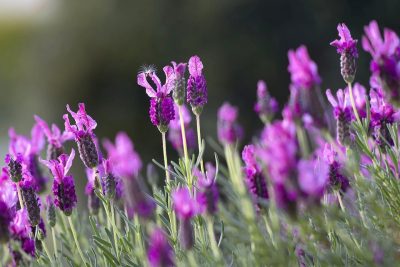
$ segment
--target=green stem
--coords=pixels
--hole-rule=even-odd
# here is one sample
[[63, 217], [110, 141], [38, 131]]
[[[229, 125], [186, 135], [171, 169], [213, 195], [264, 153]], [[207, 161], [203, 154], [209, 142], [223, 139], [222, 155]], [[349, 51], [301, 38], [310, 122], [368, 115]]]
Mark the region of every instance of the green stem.
[[207, 227], [209, 239], [211, 246], [213, 254], [217, 261], [219, 262], [221, 261], [221, 257], [220, 250], [217, 244], [214, 232], [213, 221], [213, 217], [209, 216], [208, 215], [206, 219], [207, 221]]
[[348, 83], [349, 92], [351, 105], [354, 113], [358, 122], [359, 122], [361, 126], [362, 125], [361, 122], [357, 109], [355, 103], [353, 95], [352, 84], [350, 83]]
[[[197, 134], [198, 144], [199, 154], [201, 150], [202, 141], [201, 137], [200, 120], [200, 116], [198, 115], [196, 115]], [[204, 169], [204, 165], [202, 157], [201, 158], [200, 163], [201, 171], [203, 175], [205, 174]]]
[[17, 188], [17, 192], [20, 205], [21, 209], [25, 208], [24, 207], [22, 196], [21, 191], [19, 184], [20, 183], [16, 183]]
[[117, 257], [119, 253], [118, 240], [117, 236], [117, 232], [116, 230], [118, 229], [116, 225], [115, 214], [114, 208], [113, 201], [110, 201], [111, 217], [112, 222], [114, 230], [113, 233], [114, 240], [116, 251]]
[[55, 231], [55, 227], [51, 227], [52, 237], [53, 243], [53, 247], [55, 260], [57, 260], [58, 256], [57, 244], [56, 240]]
[[78, 240], [76, 231], [71, 218], [70, 216], [67, 216], [71, 231], [72, 232], [75, 243], [82, 261], [86, 266], [87, 264], [85, 260], [84, 256], [79, 243]]
[[187, 252], [188, 262], [189, 260], [189, 265], [192, 267], [196, 267], [198, 266], [192, 250], [190, 250]]
[[53, 258], [49, 252], [48, 247], [47, 249], [46, 241], [45, 243], [43, 239], [41, 242], [42, 242], [42, 245], [50, 261], [51, 265], [51, 266], [55, 266], [53, 259]]
[[162, 132], [162, 140], [163, 152], [164, 164], [166, 179], [167, 188], [170, 189], [170, 175], [168, 169], [168, 161], [167, 157], [166, 142], [166, 133], [164, 132]]
[[[183, 147], [184, 153], [185, 163], [186, 165], [189, 161], [187, 146], [186, 136], [185, 129], [184, 120], [182, 110], [182, 106], [178, 106], [179, 115], [180, 119], [181, 132], [182, 138]], [[187, 165], [186, 167], [188, 167]]]

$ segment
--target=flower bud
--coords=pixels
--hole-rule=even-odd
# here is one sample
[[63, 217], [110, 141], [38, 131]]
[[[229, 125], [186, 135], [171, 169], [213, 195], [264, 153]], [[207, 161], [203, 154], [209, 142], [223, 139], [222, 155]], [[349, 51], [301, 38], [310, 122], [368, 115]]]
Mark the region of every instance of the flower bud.
[[29, 219], [31, 226], [35, 226], [39, 224], [40, 220], [40, 208], [38, 202], [37, 195], [36, 197], [35, 191], [32, 185], [29, 181], [26, 181], [21, 187], [21, 191], [24, 205], [28, 211]]
[[87, 168], [92, 168], [97, 167], [99, 162], [97, 149], [93, 139], [91, 135], [90, 134], [86, 134], [77, 140], [78, 148], [80, 156], [81, 159]]

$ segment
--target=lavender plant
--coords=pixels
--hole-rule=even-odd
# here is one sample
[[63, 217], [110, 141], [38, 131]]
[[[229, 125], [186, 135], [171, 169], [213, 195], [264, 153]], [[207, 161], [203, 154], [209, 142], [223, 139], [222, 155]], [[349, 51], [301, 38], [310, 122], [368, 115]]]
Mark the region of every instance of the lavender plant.
[[[153, 67], [138, 73], [137, 81], [150, 98], [149, 120], [161, 132], [162, 148], [144, 174], [142, 161], [129, 135], [119, 131], [113, 143], [107, 139], [103, 142], [104, 152], [94, 131], [98, 123], [87, 114], [84, 103], [80, 104], [77, 113], [66, 107], [76, 123], [71, 125], [68, 115], [63, 115], [66, 130], [62, 131], [55, 125], [50, 126], [37, 115], [30, 139], [9, 129], [10, 143], [0, 177], [0, 218], [1, 266], [297, 266], [398, 266], [400, 243], [399, 110], [397, 106], [400, 87], [400, 39], [392, 30], [385, 29], [383, 39], [374, 20], [366, 28], [361, 47], [372, 55], [370, 90], [355, 82], [358, 56], [357, 42], [345, 24], [338, 24], [339, 39], [331, 43], [340, 55], [340, 72], [345, 83], [344, 89], [320, 91], [321, 80], [316, 63], [311, 58], [305, 46], [289, 51], [290, 97], [278, 117], [279, 105], [270, 94], [264, 81], [258, 81], [254, 116], [259, 116], [264, 127], [245, 147], [240, 144], [246, 130], [239, 125], [239, 109], [226, 102], [219, 108], [216, 121], [218, 141], [210, 139], [206, 146], [201, 133], [200, 117], [208, 100], [203, 61], [196, 55], [187, 62], [164, 67], [165, 82], [161, 83]], [[87, 178], [86, 193], [88, 210], [81, 205], [85, 201], [77, 198], [75, 180], [83, 178], [68, 174], [73, 164], [75, 149], [67, 155], [63, 145], [74, 138], [80, 157], [86, 169]], [[177, 159], [169, 160], [167, 156], [167, 134], [172, 147], [180, 154]], [[213, 162], [202, 163], [205, 149], [215, 150]], [[192, 130], [189, 104], [196, 118], [196, 132]], [[47, 137], [47, 157], [41, 158]]]

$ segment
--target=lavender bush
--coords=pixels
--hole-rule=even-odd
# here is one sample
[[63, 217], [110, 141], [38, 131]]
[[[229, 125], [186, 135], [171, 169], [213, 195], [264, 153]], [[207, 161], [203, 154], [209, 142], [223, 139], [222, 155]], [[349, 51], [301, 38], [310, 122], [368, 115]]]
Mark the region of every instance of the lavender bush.
[[[259, 81], [254, 95], [256, 99], [254, 110], [264, 124], [264, 129], [252, 139], [252, 143], [242, 146], [241, 141], [245, 131], [239, 124], [239, 109], [227, 102], [222, 104], [217, 114], [218, 142], [210, 139], [207, 145], [201, 134], [201, 115], [208, 101], [207, 92], [213, 86], [206, 83], [205, 65], [197, 55], [186, 62], [164, 66], [165, 81], [161, 82], [153, 67], [137, 74], [137, 82], [150, 98], [149, 109], [150, 121], [161, 132], [160, 152], [143, 173], [143, 164], [129, 136], [124, 131], [117, 134], [115, 141], [105, 140], [102, 144], [94, 133], [97, 123], [87, 112], [84, 104], [80, 103], [77, 113], [66, 107], [76, 124], [71, 124], [68, 113], [64, 115], [65, 127], [64, 131], [36, 116], [30, 138], [10, 130], [9, 150], [0, 177], [0, 220], [1, 266], [8, 266], [297, 266], [397, 266], [400, 256], [400, 181], [399, 170], [400, 148], [398, 124], [399, 119], [398, 98], [400, 94], [400, 39], [393, 31], [385, 28], [383, 38], [377, 24], [374, 20], [366, 28], [361, 47], [372, 56], [370, 90], [355, 82], [358, 56], [357, 42], [345, 24], [338, 24], [339, 39], [331, 43], [340, 55], [340, 72], [345, 83], [342, 89], [321, 91], [321, 80], [316, 63], [312, 60], [305, 45], [289, 52], [290, 96], [280, 115], [278, 103], [269, 92], [265, 81]], [[86, 192], [88, 209], [79, 211], [75, 182], [79, 178], [69, 173], [75, 157], [75, 148], [68, 153], [63, 145], [74, 140], [87, 174]], [[214, 149], [214, 162], [203, 163], [204, 149]], [[168, 141], [181, 157], [173, 160], [167, 158]], [[47, 139], [47, 156], [42, 154]], [[193, 129], [191, 111], [196, 119]]]

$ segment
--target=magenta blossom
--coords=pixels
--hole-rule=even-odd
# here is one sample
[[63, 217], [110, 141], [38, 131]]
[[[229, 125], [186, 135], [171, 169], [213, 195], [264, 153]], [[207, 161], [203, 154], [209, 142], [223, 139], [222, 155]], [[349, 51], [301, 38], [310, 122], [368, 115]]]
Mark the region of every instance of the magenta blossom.
[[74, 138], [74, 133], [65, 131], [63, 132], [58, 128], [56, 124], [52, 124], [50, 129], [48, 124], [42, 119], [38, 116], [34, 115], [35, 119], [38, 125], [40, 126], [46, 137], [48, 142], [47, 158], [48, 160], [52, 159], [56, 159], [59, 156], [64, 152], [63, 147], [63, 143]]
[[151, 267], [170, 267], [175, 266], [174, 261], [174, 253], [172, 248], [168, 241], [167, 237], [164, 231], [159, 228], [155, 228], [150, 237], [148, 250], [147, 255], [149, 263]]
[[142, 162], [139, 154], [135, 151], [133, 142], [125, 132], [119, 132], [116, 136], [115, 141], [115, 145], [108, 140], [104, 141], [103, 145], [107, 152], [109, 160], [113, 168], [113, 172], [115, 175], [125, 179], [129, 179], [137, 177], [142, 167]]
[[311, 197], [318, 199], [323, 195], [325, 189], [328, 182], [328, 178], [329, 168], [328, 164], [322, 159], [316, 158], [317, 159], [305, 160], [301, 160], [298, 165], [298, 173], [299, 177], [298, 180], [300, 188], [304, 193]]
[[64, 114], [65, 128], [66, 131], [72, 133], [75, 137], [75, 141], [77, 142], [79, 154], [82, 161], [87, 168], [92, 168], [97, 167], [99, 161], [99, 157], [97, 148], [94, 140], [95, 136], [94, 132], [93, 132], [97, 125], [96, 121], [91, 118], [86, 112], [84, 103], [79, 103], [79, 109], [76, 113], [71, 110], [68, 104], [67, 109], [75, 121], [76, 125], [71, 125], [68, 114]]
[[397, 34], [393, 31], [389, 29], [384, 29], [383, 39], [376, 21], [371, 21], [369, 25], [364, 27], [365, 35], [362, 39], [362, 43], [363, 49], [371, 54], [372, 58], [370, 66], [372, 73], [370, 81], [372, 88], [381, 88], [388, 92], [390, 96], [398, 99], [400, 96], [400, 40]]
[[11, 233], [13, 237], [15, 237], [19, 239], [28, 238], [30, 233], [31, 233], [31, 227], [27, 210], [24, 208], [17, 211], [11, 223], [9, 228]]
[[76, 206], [77, 200], [74, 181], [72, 176], [67, 174], [70, 169], [72, 165], [73, 160], [75, 156], [75, 152], [72, 148], [70, 155], [64, 154], [60, 155], [57, 160], [51, 160], [47, 161], [42, 159], [41, 162], [49, 168], [53, 175], [54, 179], [53, 187], [52, 187], [54, 198], [54, 204], [67, 216], [71, 215], [73, 208]]
[[337, 27], [340, 39], [333, 41], [329, 44], [337, 48], [337, 52], [340, 54], [349, 52], [350, 53], [351, 53], [353, 57], [357, 58], [358, 54], [356, 46], [358, 41], [353, 39], [351, 36], [350, 32], [346, 25], [343, 23], [339, 23]]
[[172, 94], [174, 100], [177, 105], [183, 105], [185, 101], [185, 97], [186, 89], [185, 79], [186, 63], [181, 63], [177, 64], [176, 62], [172, 61], [174, 79], [173, 90]]
[[206, 213], [211, 215], [216, 213], [218, 209], [219, 194], [215, 176], [216, 174], [216, 170], [214, 166], [210, 163], [206, 163], [206, 172], [204, 176], [198, 169], [195, 169], [193, 173], [197, 178], [197, 186], [199, 190], [197, 193], [197, 200], [200, 213]]
[[288, 70], [291, 75], [291, 81], [294, 86], [303, 89], [310, 89], [317, 85], [320, 85], [321, 79], [319, 76], [317, 66], [315, 62], [311, 60], [306, 47], [304, 45], [295, 50], [289, 50], [288, 54], [289, 62]]
[[172, 194], [172, 196], [174, 209], [179, 219], [190, 219], [195, 216], [196, 216], [199, 210], [198, 207], [197, 203], [195, 199], [191, 197], [189, 190], [185, 187], [183, 187], [176, 189]]
[[227, 101], [218, 109], [218, 121], [217, 125], [218, 131], [218, 138], [221, 143], [227, 145], [233, 144], [238, 140], [242, 139], [243, 135], [243, 130], [241, 126], [237, 123], [238, 111], [237, 107], [232, 106]]
[[[161, 132], [167, 132], [170, 121], [174, 119], [175, 116], [172, 97], [171, 99], [170, 94], [173, 88], [175, 80], [174, 79], [175, 77], [172, 66], [166, 66], [163, 68], [166, 78], [164, 85], [162, 85], [160, 80], [156, 74], [153, 71], [149, 72], [140, 72], [137, 77], [137, 84], [145, 88], [147, 95], [151, 98], [150, 103], [150, 108], [149, 112], [151, 121], [153, 125], [157, 126]], [[156, 87], [155, 90], [149, 82], [147, 78], [150, 78], [152, 82]]]
[[328, 189], [333, 190], [338, 189], [344, 192], [346, 191], [350, 184], [348, 178], [343, 175], [341, 169], [342, 169], [342, 165], [339, 161], [338, 153], [335, 150], [332, 144], [330, 144], [326, 143], [323, 150], [322, 155], [322, 156], [324, 160], [329, 166], [329, 171], [328, 180], [330, 188]]

